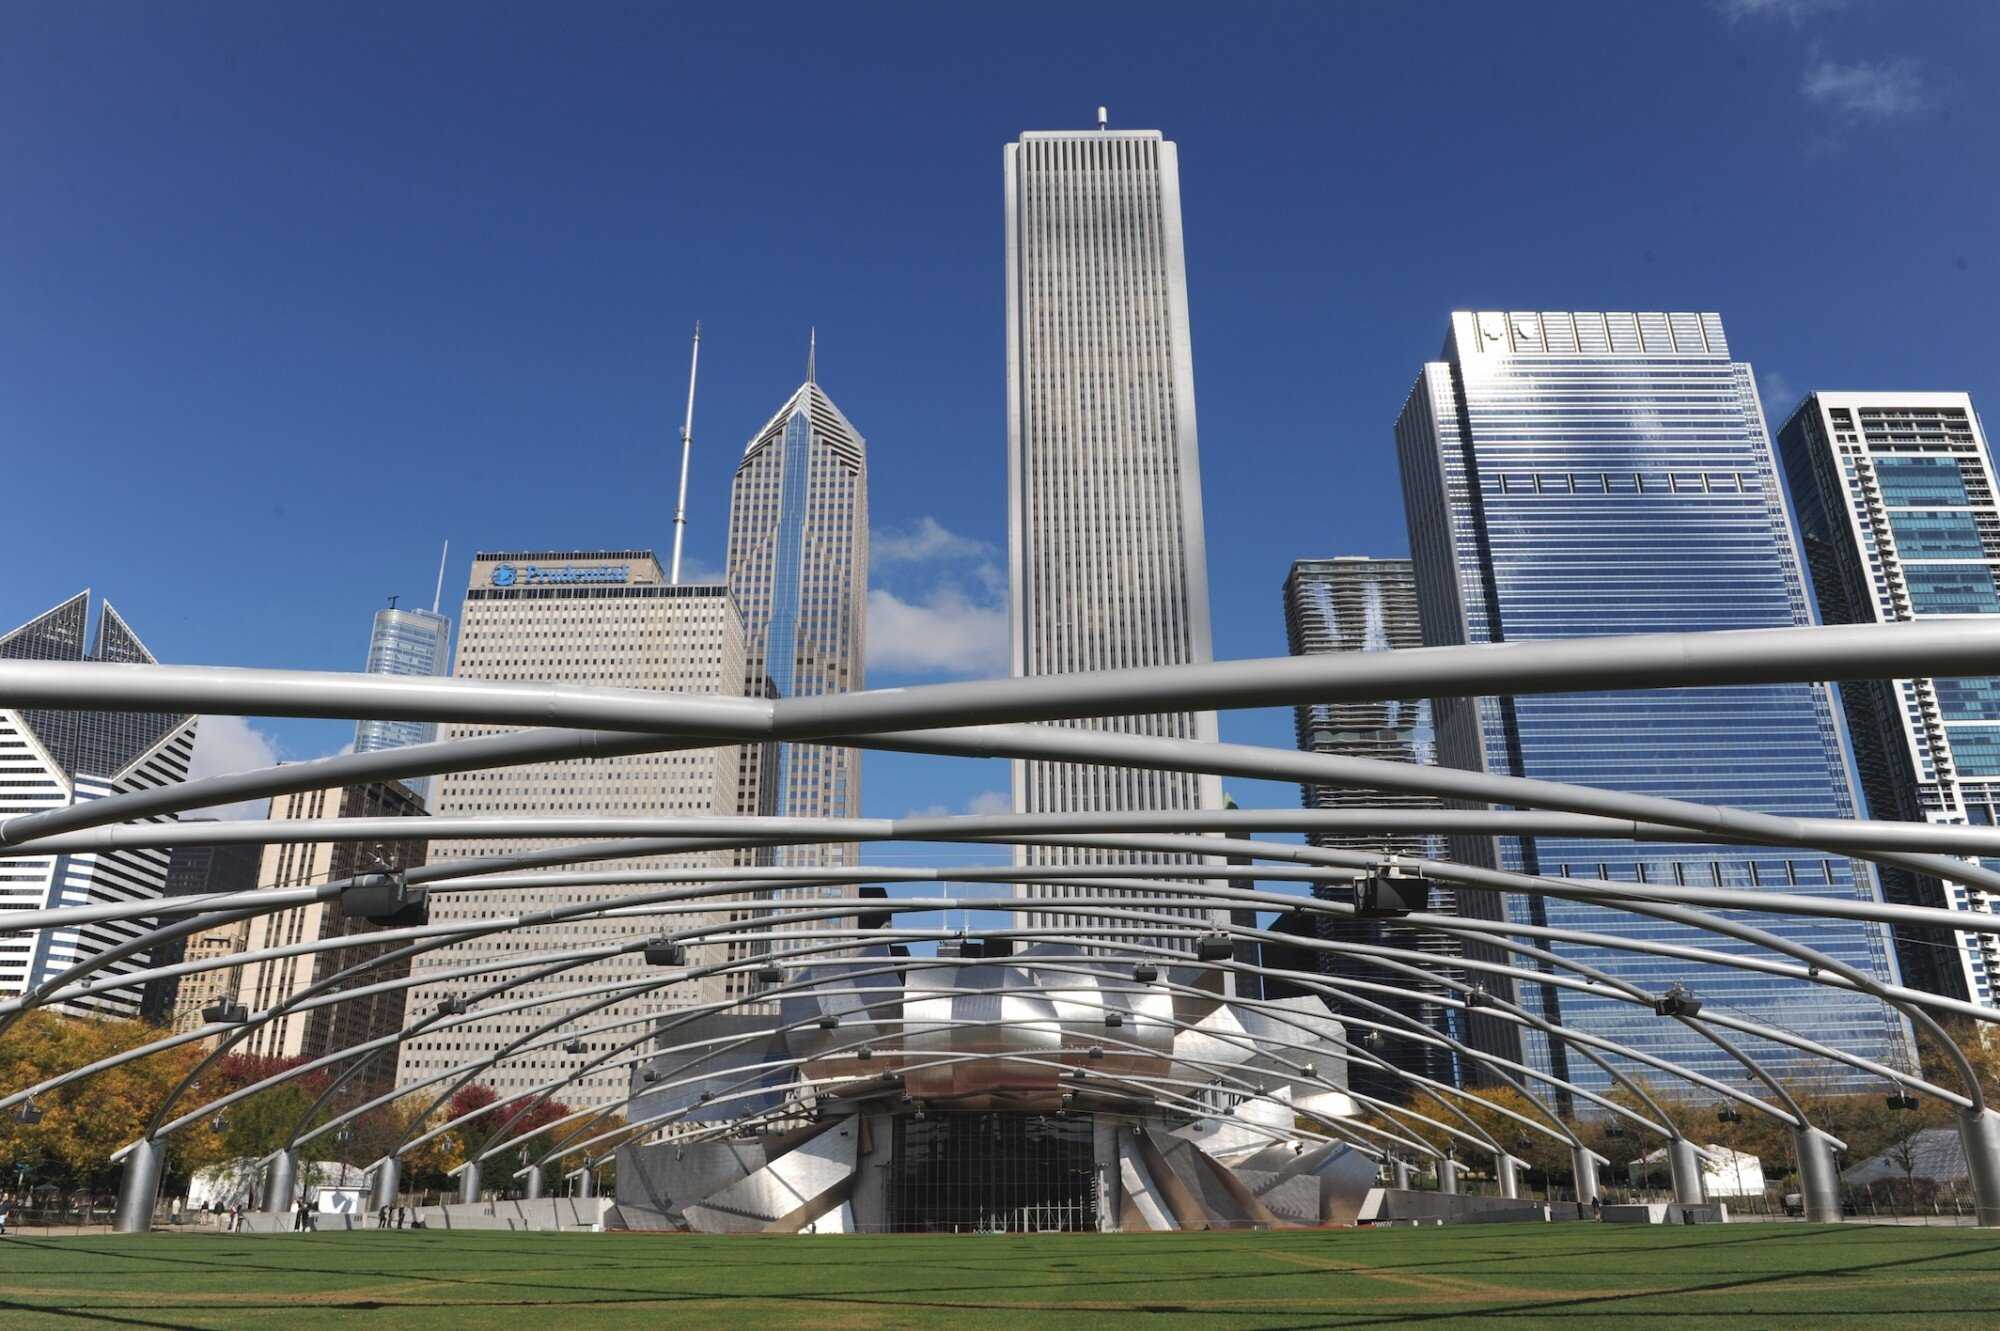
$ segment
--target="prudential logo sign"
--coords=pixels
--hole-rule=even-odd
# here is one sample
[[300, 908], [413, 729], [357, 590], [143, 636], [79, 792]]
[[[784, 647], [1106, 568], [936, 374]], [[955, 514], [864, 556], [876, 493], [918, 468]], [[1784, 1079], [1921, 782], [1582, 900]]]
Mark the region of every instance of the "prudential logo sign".
[[499, 588], [520, 586], [578, 584], [618, 585], [628, 582], [630, 574], [630, 565], [578, 566], [550, 566], [499, 564], [494, 567], [489, 575], [490, 585]]

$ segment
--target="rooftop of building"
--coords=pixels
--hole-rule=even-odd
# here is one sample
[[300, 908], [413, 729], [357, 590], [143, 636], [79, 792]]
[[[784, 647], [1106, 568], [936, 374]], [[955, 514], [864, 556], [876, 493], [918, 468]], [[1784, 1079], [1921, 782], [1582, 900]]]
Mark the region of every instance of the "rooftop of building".
[[651, 549], [626, 549], [622, 550], [529, 550], [483, 551], [475, 552], [474, 562], [544, 560], [652, 560], [657, 562], [657, 555]]

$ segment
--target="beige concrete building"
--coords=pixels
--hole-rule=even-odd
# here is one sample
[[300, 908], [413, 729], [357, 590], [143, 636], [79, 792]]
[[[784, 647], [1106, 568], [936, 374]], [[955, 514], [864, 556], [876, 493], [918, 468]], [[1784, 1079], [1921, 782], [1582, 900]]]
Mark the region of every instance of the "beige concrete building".
[[[232, 968], [194, 972], [180, 978], [170, 1023], [174, 1032], [185, 1033], [206, 1024], [201, 1009], [221, 997], [234, 997], [237, 987], [237, 971]], [[183, 960], [190, 963], [213, 961], [244, 952], [249, 921], [238, 921], [191, 935], [186, 942]]]
[[[720, 585], [669, 585], [651, 551], [505, 552], [477, 555], [463, 611], [455, 676], [474, 679], [546, 681], [741, 697], [746, 672], [742, 623], [728, 590]], [[439, 817], [552, 814], [725, 815], [737, 811], [740, 750], [728, 747], [452, 774], [438, 778], [431, 808]], [[474, 1019], [410, 1041], [402, 1049], [397, 1084], [411, 1085], [505, 1047], [561, 1013], [595, 1001], [575, 996], [594, 985], [659, 978], [666, 974], [634, 952], [563, 971], [473, 1006]], [[670, 882], [672, 866], [727, 866], [732, 856], [723, 852], [599, 862], [592, 869], [660, 869], [661, 881], [626, 886], [482, 891], [469, 879], [463, 889], [431, 894], [432, 923], [460, 922], [657, 891]], [[616, 920], [585, 919], [464, 941], [418, 959], [419, 976], [546, 951], [591, 947], [661, 932], [671, 926], [664, 918]], [[592, 1054], [641, 1035], [652, 1017], [714, 997], [720, 988], [713, 982], [660, 988], [591, 1013], [583, 1026], [630, 1023], [584, 1040]], [[504, 1098], [526, 1092], [576, 1067], [577, 1060], [554, 1045], [511, 1058], [479, 1076]], [[562, 844], [548, 841], [441, 841], [432, 848], [431, 862], [505, 854]], [[630, 1073], [623, 1069], [590, 1077], [560, 1097], [574, 1105], [601, 1105], [624, 1098]], [[461, 978], [422, 985], [412, 993], [411, 1013], [433, 1012], [446, 997], [470, 996], [485, 981]], [[477, 1011], [525, 998], [543, 998], [545, 1005], [480, 1020]], [[507, 727], [444, 725], [441, 740], [498, 733]]]
[[[404, 1023], [406, 991], [394, 990], [290, 1014], [257, 1026], [238, 1048], [245, 1053], [267, 1057], [315, 1059], [397, 1031]], [[257, 879], [262, 888], [292, 888], [336, 881], [382, 867], [405, 868], [424, 863], [428, 842], [415, 836], [404, 840], [267, 845]], [[379, 943], [252, 962], [236, 969], [234, 996], [254, 1013], [268, 1011], [393, 948]], [[274, 798], [269, 816], [274, 819], [423, 818], [423, 799], [402, 782], [386, 781], [300, 792]], [[373, 932], [385, 927], [349, 917], [337, 901], [321, 901], [253, 918], [243, 923], [242, 951], [251, 952]], [[387, 1090], [394, 1074], [394, 1055], [376, 1056], [349, 1084], [366, 1093]], [[335, 993], [392, 981], [408, 976], [408, 961], [368, 970], [335, 986]]]

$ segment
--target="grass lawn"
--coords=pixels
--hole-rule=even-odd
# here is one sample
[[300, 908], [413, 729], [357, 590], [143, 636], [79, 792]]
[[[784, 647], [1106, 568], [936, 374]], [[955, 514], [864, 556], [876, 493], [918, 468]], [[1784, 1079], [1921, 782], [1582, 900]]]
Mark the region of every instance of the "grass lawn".
[[950, 1328], [1315, 1328], [1652, 1328], [1966, 1331], [2000, 1327], [2000, 1232], [1767, 1224], [1684, 1228], [1571, 1224], [1356, 1231], [1045, 1237], [564, 1235], [429, 1231], [288, 1236], [214, 1235], [0, 1239], [0, 1329], [222, 1328], [496, 1328], [500, 1331], [597, 1328]]

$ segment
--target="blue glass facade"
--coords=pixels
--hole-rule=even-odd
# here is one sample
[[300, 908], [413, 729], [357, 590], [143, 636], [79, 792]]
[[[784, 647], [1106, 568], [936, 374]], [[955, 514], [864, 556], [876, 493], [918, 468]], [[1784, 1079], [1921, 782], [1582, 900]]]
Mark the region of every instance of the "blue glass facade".
[[[768, 676], [777, 697], [792, 697], [796, 690], [803, 538], [807, 506], [804, 498], [811, 460], [811, 428], [803, 408], [789, 417], [783, 432], [771, 602], [763, 655]], [[776, 814], [792, 816], [796, 803], [785, 779], [785, 761], [789, 745], [781, 742], [769, 746], [772, 763], [770, 781], [776, 800]]]
[[[365, 670], [372, 674], [431, 677], [447, 675], [450, 669], [451, 622], [448, 618], [429, 611], [391, 608], [376, 613]], [[368, 719], [357, 723], [354, 752], [361, 753], [431, 742], [437, 737], [437, 723], [399, 720]], [[428, 777], [405, 782], [421, 797], [428, 797]]]
[[[1444, 360], [1427, 366], [1396, 427], [1427, 644], [1791, 626], [1810, 622], [1803, 582], [1750, 369], [1730, 359], [1719, 319], [1711, 314], [1457, 313]], [[1803, 817], [1853, 818], [1857, 803], [1827, 689], [1791, 684], [1437, 701], [1440, 755], [1448, 765]], [[1540, 838], [1453, 838], [1457, 859], [1548, 876], [1770, 889], [1847, 899], [1875, 899], [1878, 889], [1866, 866], [1802, 850]], [[1795, 980], [1601, 948], [1554, 944], [1554, 950], [1657, 992], [1676, 980], [1691, 984], [1709, 1005], [1870, 1057], [1895, 1061], [1909, 1050], [1907, 1028], [1876, 1001]], [[1729, 1080], [1742, 1070], [1710, 1043], [1640, 1007], [1549, 986], [1524, 986], [1517, 998], [1552, 1021], [1630, 1044]], [[1558, 899], [1459, 893], [1464, 913], [1725, 952], [1751, 950], [1714, 934]], [[1887, 980], [1897, 975], [1885, 930], [1851, 923], [1761, 915], [1756, 923]], [[1504, 1045], [1518, 1038], [1526, 1061], [1585, 1085], [1604, 1085], [1604, 1073], [1542, 1036], [1493, 1027], [1485, 1039]], [[1755, 1056], [1783, 1074], [1838, 1081], [1825, 1062], [1759, 1043]]]
[[[794, 699], [865, 688], [864, 641], [868, 547], [866, 443], [817, 383], [809, 378], [752, 438], [738, 466], [733, 486], [728, 544], [728, 582], [745, 624], [746, 694]], [[746, 751], [737, 806], [745, 813], [842, 818], [859, 814], [861, 757], [855, 750], [810, 743], [772, 743]], [[853, 864], [859, 857], [851, 842], [760, 851], [777, 863], [804, 865]], [[846, 888], [831, 888], [821, 895], [845, 895]]]

